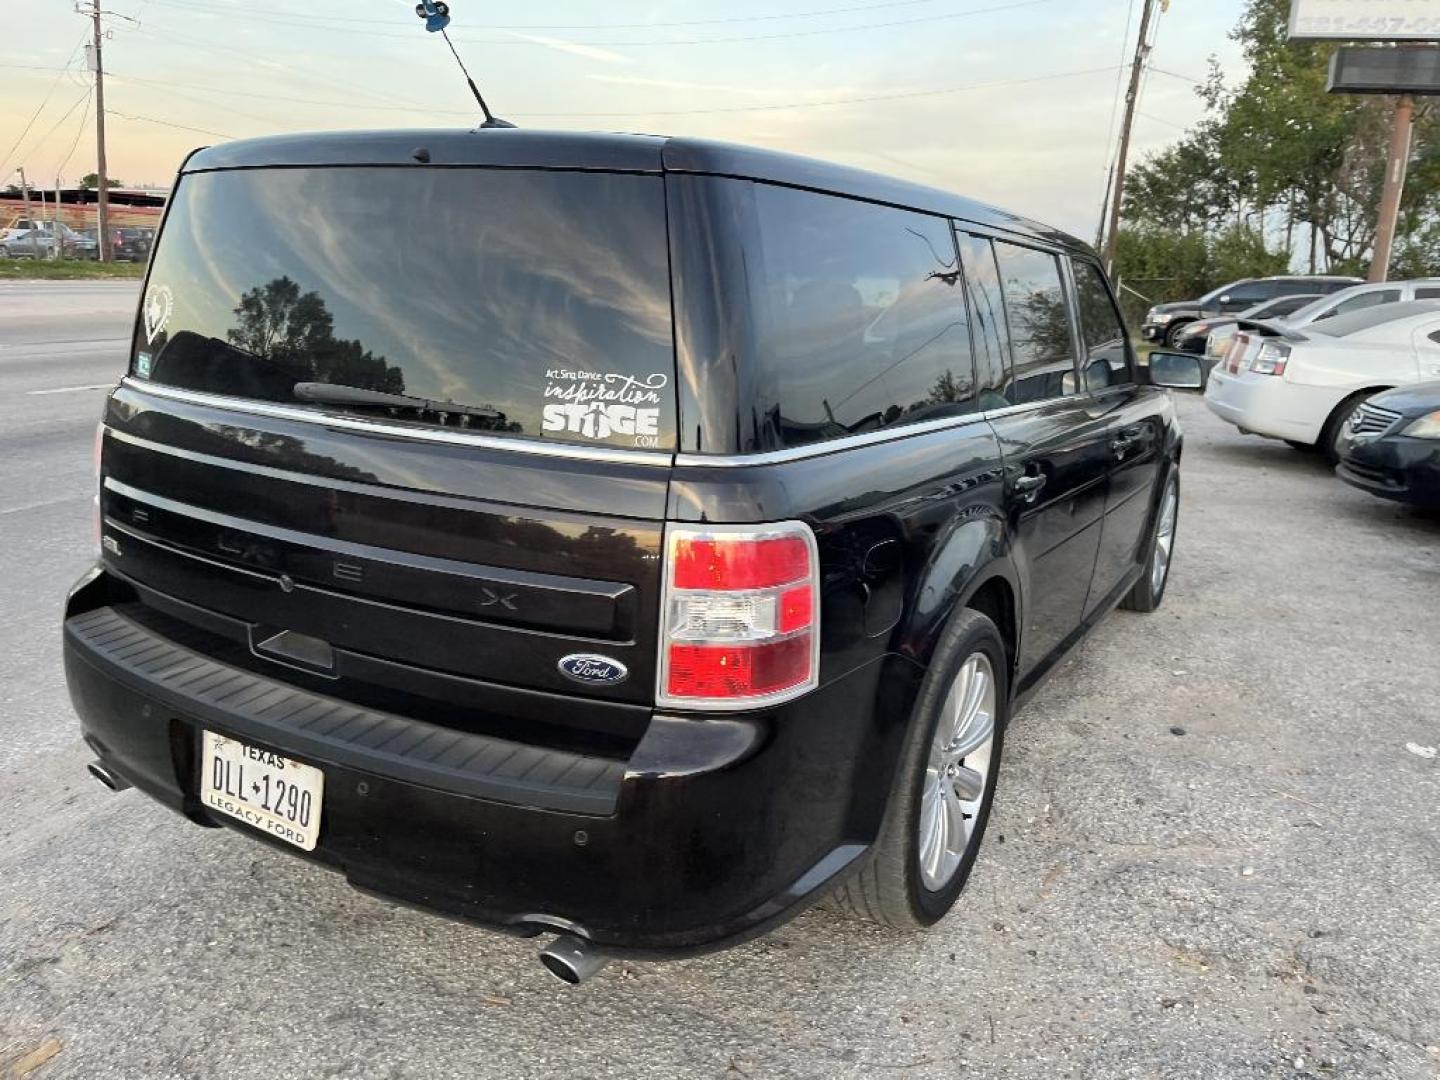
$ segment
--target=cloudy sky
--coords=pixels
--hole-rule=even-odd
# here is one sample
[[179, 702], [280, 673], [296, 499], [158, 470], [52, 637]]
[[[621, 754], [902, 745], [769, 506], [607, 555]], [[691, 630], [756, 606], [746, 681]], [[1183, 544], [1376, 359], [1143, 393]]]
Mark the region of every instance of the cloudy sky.
[[[1092, 236], [1113, 151], [1117, 89], [1137, 28], [1139, 0], [738, 0], [722, 5], [694, 0], [650, 0], [622, 5], [591, 0], [452, 0], [452, 36], [496, 112], [525, 126], [684, 133], [792, 150], [957, 190]], [[111, 173], [128, 182], [166, 182], [184, 154], [197, 145], [279, 131], [466, 124], [476, 112], [441, 38], [425, 33], [410, 0], [106, 0], [113, 37], [105, 48]], [[66, 0], [29, 0], [0, 41], [0, 155], [4, 183], [21, 164], [34, 181], [71, 180], [94, 169], [94, 135], [81, 45], [90, 26]], [[1176, 138], [1202, 111], [1193, 89], [1213, 53], [1232, 76], [1241, 73], [1238, 52], [1226, 33], [1238, 18], [1242, 0], [1173, 0], [1162, 19], [1135, 134], [1140, 154]]]

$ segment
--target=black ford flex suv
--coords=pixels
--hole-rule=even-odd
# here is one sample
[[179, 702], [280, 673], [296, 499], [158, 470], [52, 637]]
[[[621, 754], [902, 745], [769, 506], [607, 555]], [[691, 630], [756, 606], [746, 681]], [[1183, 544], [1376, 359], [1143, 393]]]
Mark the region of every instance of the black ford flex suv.
[[504, 131], [342, 134], [243, 141], [195, 153], [182, 168], [148, 272], [125, 379], [109, 398], [99, 436], [99, 562], [69, 596], [64, 628], [66, 675], [101, 781], [139, 789], [202, 826], [228, 826], [339, 871], [361, 889], [519, 935], [556, 934], [546, 965], [575, 982], [612, 954], [664, 957], [720, 947], [762, 932], [832, 891], [859, 913], [898, 927], [924, 927], [946, 914], [967, 881], [990, 810], [1008, 717], [1057, 659], [1116, 604], [1149, 611], [1162, 600], [1176, 529], [1181, 439], [1161, 373], [1196, 386], [1199, 372], [1137, 367], [1110, 289], [1090, 249], [1063, 234], [952, 195], [794, 157], [689, 140]]

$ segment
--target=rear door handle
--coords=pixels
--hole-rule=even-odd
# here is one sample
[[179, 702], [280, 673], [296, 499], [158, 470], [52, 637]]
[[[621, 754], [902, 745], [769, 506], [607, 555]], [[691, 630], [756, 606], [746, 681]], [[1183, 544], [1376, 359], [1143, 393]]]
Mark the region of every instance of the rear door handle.
[[1017, 493], [1025, 502], [1033, 502], [1040, 492], [1046, 485], [1048, 481], [1044, 474], [1024, 474], [1017, 478], [1014, 485]]
[[1144, 438], [1144, 428], [1137, 426], [1120, 429], [1120, 430], [1110, 444], [1112, 451], [1118, 454], [1122, 454]]

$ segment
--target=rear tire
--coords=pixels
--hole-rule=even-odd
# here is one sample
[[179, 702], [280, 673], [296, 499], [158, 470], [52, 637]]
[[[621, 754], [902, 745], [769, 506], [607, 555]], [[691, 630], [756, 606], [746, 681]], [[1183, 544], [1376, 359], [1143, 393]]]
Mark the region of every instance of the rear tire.
[[1163, 601], [1173, 560], [1174, 545], [1177, 532], [1180, 484], [1178, 464], [1172, 466], [1169, 471], [1152, 532], [1148, 558], [1141, 577], [1120, 605], [1123, 609], [1144, 613], [1155, 612]]
[[1339, 448], [1340, 437], [1349, 419], [1361, 404], [1378, 391], [1365, 391], [1351, 395], [1339, 404], [1323, 426], [1317, 446], [1326, 461], [1332, 468], [1338, 464], [1340, 459]]
[[869, 857], [848, 881], [835, 891], [835, 904], [848, 913], [888, 927], [916, 932], [934, 924], [950, 911], [964, 889], [976, 860], [992, 808], [1009, 708], [1007, 649], [995, 624], [978, 610], [962, 609], [950, 620], [936, 649], [915, 704], [898, 773], [880, 835]]

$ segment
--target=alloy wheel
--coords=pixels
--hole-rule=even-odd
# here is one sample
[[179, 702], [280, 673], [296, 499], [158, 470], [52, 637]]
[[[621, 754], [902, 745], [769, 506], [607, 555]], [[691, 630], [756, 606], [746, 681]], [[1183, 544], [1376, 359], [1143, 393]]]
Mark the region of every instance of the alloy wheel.
[[1164, 587], [1167, 578], [1174, 544], [1178, 515], [1178, 486], [1172, 478], [1167, 484], [1157, 524], [1156, 539], [1151, 572], [1151, 591], [1158, 597]]
[[976, 820], [981, 810], [991, 770], [997, 708], [997, 691], [994, 671], [987, 655], [978, 651], [966, 659], [945, 698], [932, 741], [925, 774], [918, 828], [919, 867], [924, 886], [932, 892], [944, 889], [954, 877], [974, 836]]

